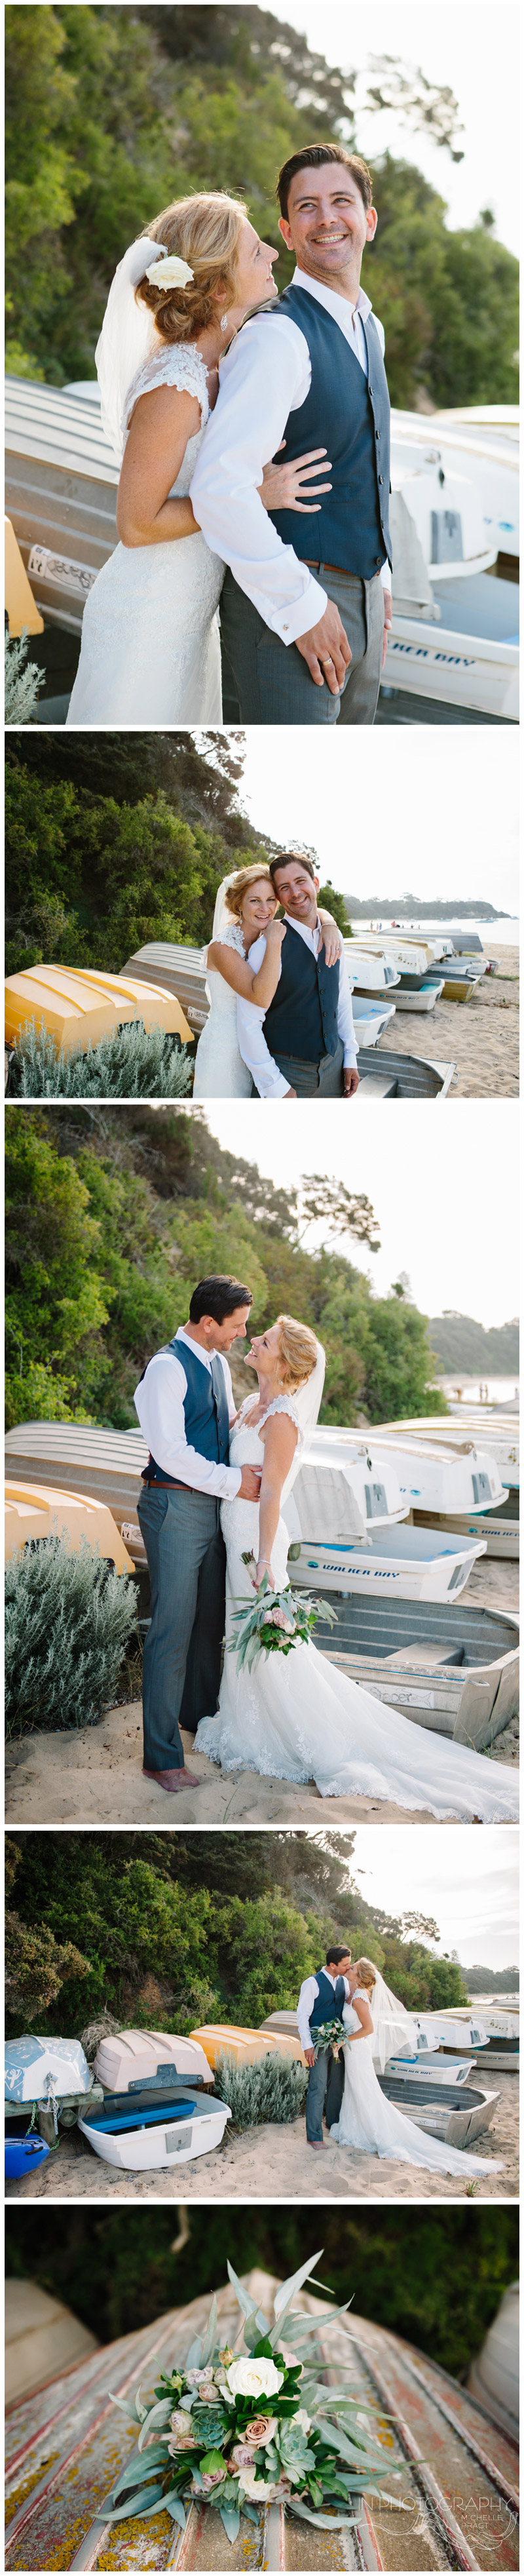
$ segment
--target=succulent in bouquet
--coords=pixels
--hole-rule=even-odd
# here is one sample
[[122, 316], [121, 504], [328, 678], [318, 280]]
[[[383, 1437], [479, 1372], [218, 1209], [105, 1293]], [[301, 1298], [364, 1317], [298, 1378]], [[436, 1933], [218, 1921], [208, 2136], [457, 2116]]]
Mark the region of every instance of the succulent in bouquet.
[[[276, 2293], [272, 2320], [268, 2320], [227, 2262], [227, 2271], [241, 2310], [236, 2346], [219, 2345], [217, 2303], [213, 2298], [206, 2332], [192, 2343], [185, 2362], [161, 2373], [152, 2398], [145, 2403], [139, 2387], [132, 2406], [113, 2400], [139, 2429], [137, 2448], [117, 2478], [96, 2519], [109, 2523], [166, 2512], [183, 2531], [192, 2501], [219, 2511], [229, 2542], [237, 2540], [242, 2517], [258, 2525], [259, 2508], [279, 2502], [297, 2517], [325, 2529], [354, 2524], [363, 2490], [397, 2473], [385, 2459], [371, 2416], [344, 2386], [327, 2386], [309, 2357], [310, 2340], [318, 2331], [319, 2317], [293, 2312], [293, 2297], [314, 2274], [318, 2254], [305, 2263]], [[345, 2315], [351, 2301], [322, 2319], [322, 2331]], [[337, 2361], [337, 2373], [346, 2384], [349, 2366]]]

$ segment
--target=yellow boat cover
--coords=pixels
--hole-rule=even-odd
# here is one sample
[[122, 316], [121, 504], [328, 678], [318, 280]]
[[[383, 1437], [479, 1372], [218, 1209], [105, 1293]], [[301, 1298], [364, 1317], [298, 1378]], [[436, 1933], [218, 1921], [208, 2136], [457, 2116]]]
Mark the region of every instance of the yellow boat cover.
[[203, 2048], [210, 2065], [213, 2069], [218, 2056], [226, 2051], [240, 2062], [254, 2063], [269, 2053], [277, 2053], [305, 2063], [303, 2051], [299, 2039], [293, 2034], [272, 2034], [257, 2029], [241, 2028], [231, 2025], [204, 2025], [190, 2033], [191, 2039]]
[[130, 978], [85, 969], [76, 970], [42, 962], [7, 980], [5, 987], [5, 1042], [13, 1044], [32, 1020], [55, 1040], [57, 1051], [84, 1051], [123, 1024], [142, 1019], [148, 1035], [156, 1026], [179, 1036], [183, 1043], [192, 1043], [192, 1033], [178, 999], [164, 988]]
[[108, 1506], [85, 1496], [42, 1485], [33, 1485], [24, 1481], [10, 1480], [5, 1482], [5, 1550], [6, 1562], [18, 1555], [29, 1540], [60, 1535], [69, 1551], [76, 1551], [85, 1537], [95, 1553], [112, 1560], [118, 1573], [133, 1572], [133, 1561], [126, 1548]]

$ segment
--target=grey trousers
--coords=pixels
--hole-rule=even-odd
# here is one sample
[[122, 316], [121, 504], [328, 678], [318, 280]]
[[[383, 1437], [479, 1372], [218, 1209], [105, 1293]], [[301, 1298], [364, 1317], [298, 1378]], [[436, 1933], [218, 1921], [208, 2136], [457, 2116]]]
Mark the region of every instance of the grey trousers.
[[[299, 1098], [339, 1098], [343, 1096], [343, 1072], [344, 1050], [341, 1039], [333, 1056], [324, 1056], [318, 1064], [307, 1062], [291, 1055], [287, 1056], [275, 1053], [273, 1060], [287, 1080], [290, 1089], [294, 1089]], [[252, 1096], [259, 1097], [253, 1082]]]
[[147, 1555], [151, 1587], [151, 1619], [144, 1650], [143, 1679], [144, 1764], [149, 1770], [178, 1769], [185, 1764], [179, 1725], [194, 1733], [201, 1717], [216, 1713], [220, 1684], [221, 1648], [225, 1622], [225, 1549], [219, 1522], [219, 1505], [214, 1497], [194, 1491], [144, 1488], [138, 1504], [138, 1517]]
[[321, 2054], [310, 2071], [306, 2101], [306, 2135], [310, 2143], [322, 2141], [322, 2116], [325, 2103], [326, 2113], [326, 2122], [328, 2129], [340, 2118], [344, 2081], [344, 2064], [342, 2058], [334, 2058], [331, 2051]]
[[332, 725], [339, 723], [370, 725], [374, 724], [380, 681], [384, 617], [382, 584], [378, 572], [369, 582], [342, 572], [335, 574], [320, 562], [312, 567], [330, 598], [337, 605], [353, 656], [342, 691], [332, 696], [325, 681], [322, 688], [314, 683], [305, 660], [295, 645], [286, 647], [268, 627], [227, 568], [220, 603], [220, 622], [225, 669], [224, 696], [228, 695], [228, 667], [232, 674], [241, 722], [265, 725], [306, 724]]

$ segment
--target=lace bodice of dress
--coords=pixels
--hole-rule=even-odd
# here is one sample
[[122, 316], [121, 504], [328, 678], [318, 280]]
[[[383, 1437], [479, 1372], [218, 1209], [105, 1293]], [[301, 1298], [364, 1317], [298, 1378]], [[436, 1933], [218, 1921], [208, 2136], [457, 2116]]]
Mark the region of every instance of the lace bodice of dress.
[[134, 409], [138, 400], [144, 393], [156, 390], [160, 385], [169, 384], [196, 397], [199, 403], [201, 415], [201, 429], [188, 440], [180, 471], [168, 497], [184, 497], [189, 491], [200, 447], [209, 417], [209, 400], [206, 371], [202, 355], [192, 344], [181, 346], [162, 346], [161, 351], [153, 350], [137, 372], [128, 390], [124, 420], [124, 442], [128, 434]]
[[[217, 968], [206, 970], [206, 985], [213, 1012], [215, 1023], [218, 1014], [225, 1016], [233, 1022], [236, 1036], [237, 993], [226, 981]], [[242, 929], [239, 923], [235, 922], [229, 925], [221, 932], [220, 945], [232, 949], [246, 962], [246, 957]]]
[[[303, 1437], [297, 1408], [290, 1395], [283, 1393], [272, 1400], [258, 1424], [254, 1426], [249, 1419], [255, 1402], [251, 1395], [245, 1399], [230, 1441], [230, 1463], [234, 1466], [245, 1463], [259, 1464], [264, 1448], [260, 1433], [269, 1417], [278, 1414], [288, 1415], [297, 1430], [297, 1441], [292, 1473], [294, 1469], [297, 1452], [303, 1444]], [[290, 1479], [286, 1478], [283, 1486], [281, 1500], [286, 1496]]]
[[[352, 2001], [344, 2006], [343, 2015], [343, 2021], [344, 2027], [349, 2033], [356, 2028], [360, 2027], [359, 2018], [353, 2008], [357, 1999], [369, 2003], [369, 1995], [365, 1989], [356, 1988], [353, 1992]], [[372, 2044], [374, 2034], [373, 2032], [362, 2034]]]

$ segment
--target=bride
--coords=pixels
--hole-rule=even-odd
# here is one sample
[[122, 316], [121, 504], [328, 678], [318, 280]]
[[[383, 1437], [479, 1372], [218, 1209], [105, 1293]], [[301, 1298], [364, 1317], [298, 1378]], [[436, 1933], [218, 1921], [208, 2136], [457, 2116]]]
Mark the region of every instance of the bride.
[[[281, 949], [286, 935], [285, 923], [276, 920], [277, 900], [268, 868], [255, 863], [236, 871], [221, 882], [216, 899], [211, 942], [206, 954], [206, 989], [211, 1010], [196, 1050], [193, 1099], [252, 1096], [252, 1077], [240, 1053], [237, 1035], [237, 995], [266, 1010], [275, 993], [279, 977]], [[329, 913], [319, 910], [327, 966], [331, 966], [343, 951], [343, 941], [336, 922]], [[248, 964], [249, 948], [262, 932], [266, 939], [265, 955], [256, 975]], [[292, 1089], [284, 1097], [296, 1098]]]
[[250, 1768], [263, 1775], [299, 1782], [314, 1779], [321, 1796], [363, 1795], [392, 1802], [406, 1810], [425, 1808], [434, 1816], [491, 1822], [515, 1819], [519, 1812], [513, 1771], [415, 1724], [346, 1677], [309, 1643], [296, 1642], [290, 1655], [260, 1653], [252, 1670], [240, 1666], [232, 1648], [234, 1611], [243, 1599], [248, 1607], [254, 1587], [243, 1556], [248, 1547], [256, 1561], [255, 1588], [267, 1573], [271, 1588], [284, 1588], [289, 1538], [280, 1510], [297, 1473], [301, 1449], [312, 1433], [321, 1405], [326, 1356], [312, 1331], [292, 1317], [281, 1315], [264, 1334], [254, 1337], [246, 1361], [258, 1378], [258, 1395], [245, 1399], [230, 1439], [230, 1464], [262, 1467], [259, 1504], [224, 1502], [220, 1509], [227, 1554], [226, 1595], [226, 1655], [217, 1716], [201, 1720], [195, 1738], [195, 1752], [203, 1752], [227, 1771]]
[[339, 2120], [331, 2126], [330, 2137], [336, 2144], [446, 2174], [472, 2176], [503, 2169], [495, 2159], [482, 2159], [445, 2144], [428, 2135], [383, 2095], [376, 2075], [377, 2033], [382, 2011], [382, 1997], [390, 1997], [377, 1969], [366, 1957], [361, 1957], [349, 1974], [350, 2000], [343, 2009], [345, 2083]]
[[[197, 457], [219, 389], [218, 363], [247, 314], [277, 295], [271, 269], [278, 253], [258, 238], [243, 203], [216, 191], [178, 199], [154, 220], [147, 234], [130, 246], [116, 271], [96, 352], [103, 426], [118, 458], [122, 460], [116, 519], [120, 542], [99, 573], [85, 603], [80, 660], [67, 717], [68, 725], [220, 723], [222, 712], [218, 607], [225, 566], [208, 548], [194, 516], [189, 494]], [[313, 482], [326, 451], [316, 450], [292, 463], [265, 467], [261, 495], [265, 506], [317, 511], [319, 494], [331, 487]]]

